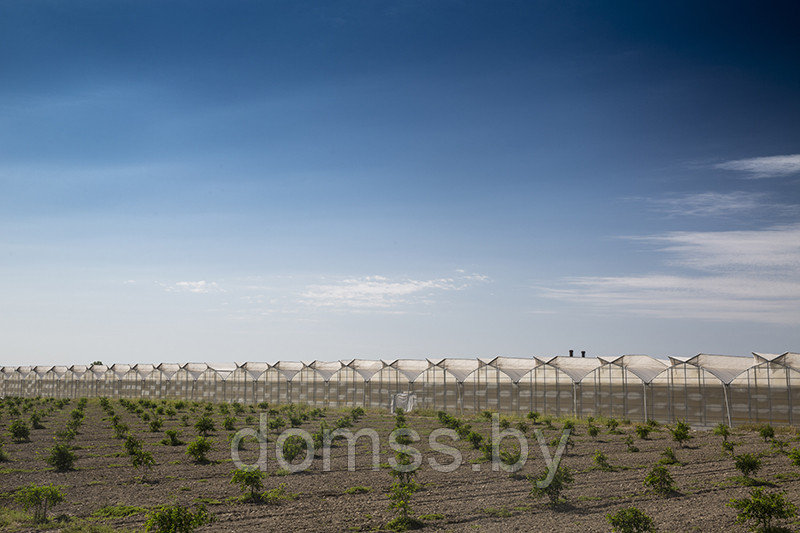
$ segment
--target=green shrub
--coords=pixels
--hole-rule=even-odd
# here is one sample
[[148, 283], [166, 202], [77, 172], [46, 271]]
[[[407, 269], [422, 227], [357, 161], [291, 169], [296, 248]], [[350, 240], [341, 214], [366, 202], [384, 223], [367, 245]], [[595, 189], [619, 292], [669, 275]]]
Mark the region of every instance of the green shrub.
[[665, 465], [682, 464], [677, 458], [674, 451], [671, 447], [667, 447], [662, 453], [662, 458], [657, 463]]
[[249, 495], [245, 499], [252, 501], [261, 501], [261, 495], [260, 493], [263, 488], [263, 482], [264, 474], [259, 468], [240, 468], [233, 471], [230, 482], [232, 484], [238, 484], [243, 492], [249, 491]]
[[536, 424], [536, 422], [540, 415], [537, 411], [532, 411], [527, 414], [527, 418], [533, 422], [533, 424]]
[[529, 428], [528, 424], [522, 421], [520, 421], [515, 424], [515, 428], [519, 431], [524, 434], [529, 430]]
[[785, 497], [785, 493], [766, 493], [760, 488], [756, 488], [751, 491], [750, 498], [732, 499], [727, 505], [738, 511], [736, 522], [741, 524], [755, 523], [750, 527], [752, 531], [773, 532], [790, 530], [773, 526], [774, 521], [790, 519], [797, 515], [796, 506]]
[[279, 504], [281, 501], [295, 499], [298, 494], [290, 493], [286, 490], [286, 484], [282, 483], [277, 487], [266, 491], [260, 495], [262, 501], [268, 504]]
[[475, 449], [480, 449], [483, 439], [482, 435], [474, 431], [470, 431], [467, 438], [471, 445]]
[[634, 445], [634, 441], [632, 436], [628, 435], [627, 435], [624, 440], [626, 444], [628, 452], [635, 453], [640, 451], [639, 448]]
[[502, 416], [499, 420], [499, 427], [503, 430], [508, 430], [511, 424], [510, 422], [507, 418], [503, 417]]
[[205, 437], [211, 432], [215, 431], [215, 425], [213, 419], [209, 415], [205, 414], [197, 420], [194, 426], [198, 432], [200, 434]]
[[647, 533], [655, 531], [653, 519], [636, 507], [631, 507], [618, 510], [615, 514], [607, 514], [606, 517], [613, 531], [620, 533]]
[[645, 478], [644, 485], [659, 494], [667, 495], [675, 492], [674, 481], [667, 468], [662, 465], [655, 465], [650, 471]]
[[[390, 472], [394, 480], [389, 492], [390, 508], [397, 515], [386, 525], [390, 530], [401, 531], [418, 528], [422, 526], [421, 522], [412, 516], [411, 501], [413, 494], [420, 488], [416, 481], [417, 468], [414, 468], [412, 457], [410, 454], [398, 450], [395, 454], [396, 467], [392, 468]], [[395, 418], [395, 430], [403, 430], [407, 428], [405, 416], [402, 409], [398, 409]], [[410, 445], [410, 436], [400, 434], [396, 440], [399, 444]]]
[[66, 429], [62, 430], [55, 431], [55, 438], [63, 443], [67, 444], [71, 442], [76, 437], [76, 433], [74, 429]]
[[610, 433], [614, 434], [619, 433], [618, 429], [619, 425], [619, 421], [614, 418], [609, 418], [606, 423], [606, 425]]
[[271, 418], [268, 422], [268, 429], [276, 431], [280, 431], [286, 425], [286, 421], [282, 417], [278, 416], [279, 417]]
[[145, 531], [157, 533], [190, 533], [200, 526], [210, 523], [214, 521], [214, 516], [208, 512], [203, 505], [198, 506], [193, 513], [189, 508], [179, 505], [166, 505], [157, 510], [151, 511], [145, 524]]
[[608, 458], [602, 451], [596, 450], [593, 457], [593, 461], [598, 469], [605, 471], [611, 471], [615, 468], [609, 463]]
[[51, 484], [42, 486], [32, 484], [17, 490], [14, 496], [15, 500], [27, 511], [33, 511], [34, 522], [39, 523], [47, 522], [47, 513], [50, 508], [63, 501], [64, 497], [60, 487]]
[[208, 463], [207, 453], [212, 449], [212, 443], [210, 439], [202, 436], [199, 436], [188, 445], [185, 453], [193, 458], [196, 463]]
[[350, 415], [353, 420], [357, 422], [360, 418], [364, 417], [366, 414], [365, 410], [361, 407], [354, 407], [351, 411]]
[[368, 493], [372, 491], [372, 487], [360, 486], [354, 486], [346, 489], [345, 489], [344, 493], [347, 494], [361, 494]]
[[755, 454], [745, 453], [734, 457], [735, 466], [746, 478], [750, 478], [750, 474], [755, 474], [761, 467], [761, 461]]
[[348, 416], [343, 416], [338, 419], [335, 423], [335, 429], [349, 428], [353, 426], [353, 422], [351, 418]]
[[126, 435], [129, 429], [126, 424], [120, 422], [114, 426], [115, 438], [120, 439], [126, 438]]
[[123, 445], [125, 450], [128, 455], [134, 455], [138, 452], [142, 450], [142, 441], [131, 435], [128, 435]]
[[304, 439], [298, 435], [290, 435], [284, 442], [282, 448], [283, 455], [286, 461], [291, 462], [305, 452], [307, 445]]
[[41, 423], [42, 419], [40, 412], [35, 412], [30, 415], [30, 420], [32, 429], [43, 429], [45, 426]]
[[178, 431], [174, 429], [170, 429], [170, 430], [165, 431], [166, 438], [162, 439], [161, 444], [166, 445], [173, 446], [177, 446], [182, 445], [185, 443], [179, 439], [178, 435], [179, 435]]
[[153, 456], [150, 452], [140, 450], [131, 456], [131, 461], [134, 468], [142, 468], [141, 482], [144, 483], [146, 480], [146, 474], [155, 464]]
[[56, 471], [61, 472], [67, 471], [73, 469], [76, 457], [68, 445], [63, 443], [61, 444], [56, 444], [51, 450], [45, 462], [54, 467]]
[[24, 421], [17, 419], [12, 422], [8, 428], [13, 440], [16, 442], [26, 442], [30, 440], [30, 430], [28, 426]]
[[234, 417], [228, 416], [224, 419], [223, 424], [223, 428], [228, 431], [232, 431], [236, 429], [236, 420]]
[[568, 468], [559, 465], [549, 485], [545, 487], [539, 487], [538, 482], [544, 482], [547, 478], [548, 472], [544, 472], [538, 479], [531, 479], [533, 486], [531, 490], [531, 495], [537, 497], [547, 497], [551, 506], [555, 506], [562, 502], [562, 493], [569, 484], [573, 483], [573, 476]]
[[769, 439], [773, 439], [775, 437], [775, 433], [774, 429], [771, 425], [767, 424], [760, 427], [758, 431], [759, 434], [764, 440], [766, 443]]
[[685, 442], [691, 439], [690, 430], [690, 426], [683, 421], [678, 421], [674, 427], [670, 429], [672, 436], [673, 440], [679, 443], [680, 447], [683, 448]]
[[181, 425], [185, 427], [189, 426], [189, 415], [187, 414], [183, 414], [181, 417]]
[[2, 440], [0, 440], [0, 462], [6, 462], [10, 460], [9, 456], [5, 450], [4, 449], [4, 444]]
[[648, 439], [649, 435], [651, 431], [651, 427], [644, 425], [635, 425], [635, 431], [637, 435], [640, 439], [644, 440]]
[[721, 446], [723, 453], [730, 453], [733, 457], [734, 451], [734, 443], [732, 442], [723, 440], [721, 444]]
[[800, 466], [800, 449], [796, 448], [793, 448], [793, 449], [789, 451], [787, 455], [792, 462], [795, 466]]
[[159, 418], [154, 418], [156, 419], [151, 420], [149, 424], [149, 426], [150, 432], [154, 433], [160, 431], [160, 430], [163, 425], [163, 420]]
[[587, 428], [587, 432], [592, 439], [594, 439], [598, 436], [600, 431], [598, 427], [590, 423]]
[[723, 423], [719, 423], [713, 430], [714, 435], [721, 436], [723, 439], [723, 441], [727, 441], [727, 440], [730, 435], [730, 429], [727, 425]]

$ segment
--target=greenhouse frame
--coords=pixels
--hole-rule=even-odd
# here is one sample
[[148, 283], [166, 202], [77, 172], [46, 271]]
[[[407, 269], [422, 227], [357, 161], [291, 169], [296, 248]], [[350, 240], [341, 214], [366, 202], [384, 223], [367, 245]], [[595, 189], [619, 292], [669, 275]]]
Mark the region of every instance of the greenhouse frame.
[[410, 392], [416, 395], [418, 408], [462, 414], [490, 411], [513, 415], [535, 411], [548, 416], [596, 417], [601, 416], [643, 421], [651, 419], [667, 424], [682, 419], [695, 426], [710, 426], [721, 422], [730, 425], [750, 423], [793, 424], [800, 421], [800, 353], [767, 354], [754, 352], [751, 357], [702, 354], [689, 358], [659, 359], [644, 355], [588, 358], [583, 357], [439, 359], [354, 360], [301, 362], [295, 361], [228, 363], [184, 363], [47, 366], [7, 366], [0, 368], [0, 396], [22, 396], [139, 398], [252, 403], [302, 403], [322, 407], [347, 407], [388, 408], [393, 393]]

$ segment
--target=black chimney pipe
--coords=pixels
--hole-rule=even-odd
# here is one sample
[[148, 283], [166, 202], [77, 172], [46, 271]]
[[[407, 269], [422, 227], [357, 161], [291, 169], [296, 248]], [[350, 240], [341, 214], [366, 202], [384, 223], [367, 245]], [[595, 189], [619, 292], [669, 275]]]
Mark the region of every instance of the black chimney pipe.
[[573, 349], [570, 349], [569, 352], [569, 357], [573, 357]]
[[581, 357], [584, 358], [585, 358], [586, 354], [586, 352], [587, 351], [583, 350], [581, 352]]

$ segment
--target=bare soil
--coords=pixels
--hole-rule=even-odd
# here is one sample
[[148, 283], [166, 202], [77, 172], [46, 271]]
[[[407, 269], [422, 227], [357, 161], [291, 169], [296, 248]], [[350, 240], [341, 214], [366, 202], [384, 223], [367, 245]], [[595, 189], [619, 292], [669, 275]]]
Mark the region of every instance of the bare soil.
[[[331, 471], [322, 471], [322, 460], [317, 457], [309, 471], [283, 476], [270, 475], [264, 482], [267, 489], [283, 484], [298, 497], [274, 505], [239, 502], [240, 488], [229, 483], [233, 465], [227, 438], [232, 432], [221, 430], [223, 417], [215, 408], [216, 430], [210, 464], [196, 464], [185, 454], [186, 446], [160, 445], [166, 429], [179, 429], [181, 439], [188, 442], [197, 436], [193, 424], [202, 408], [164, 418], [164, 428], [153, 434], [144, 421], [112, 400], [114, 409], [133, 434], [141, 438], [158, 463], [147, 476], [150, 481], [142, 484], [103, 410], [95, 400], [88, 403], [85, 421], [74, 442], [78, 458], [75, 470], [57, 474], [44, 460], [58, 430], [63, 429], [76, 401], [60, 410], [55, 410], [44, 420], [45, 429], [31, 430], [31, 442], [13, 443], [7, 431], [10, 420], [7, 411], [0, 412], [0, 432], [12, 461], [0, 464], [0, 506], [15, 507], [12, 492], [22, 485], [53, 483], [64, 487], [65, 500], [53, 513], [85, 519], [103, 507], [125, 505], [153, 508], [166, 503], [205, 504], [217, 520], [197, 531], [379, 531], [392, 518], [387, 493], [393, 479], [385, 465], [373, 471], [368, 439], [359, 440], [356, 471], [347, 471], [347, 447], [341, 444], [332, 450]], [[654, 519], [659, 531], [746, 531], [745, 527], [734, 523], [736, 512], [725, 505], [731, 498], [746, 497], [751, 489], [741, 484], [731, 456], [721, 451], [721, 438], [708, 431], [695, 431], [685, 448], [678, 447], [665, 427], [654, 430], [648, 441], [637, 438], [631, 426], [620, 426], [621, 434], [609, 434], [605, 426], [596, 440], [588, 437], [585, 425], [579, 424], [572, 438], [575, 444], [561, 462], [574, 473], [574, 481], [565, 492], [567, 503], [555, 509], [530, 496], [531, 483], [526, 477], [544, 472], [544, 461], [533, 432], [529, 429], [530, 459], [517, 475], [492, 470], [491, 463], [480, 462], [482, 454], [464, 441], [439, 440], [462, 451], [464, 463], [452, 473], [437, 472], [428, 465], [428, 457], [448, 464], [452, 458], [429, 449], [427, 435], [441, 426], [436, 417], [411, 413], [407, 424], [423, 437], [416, 445], [426, 458], [417, 477], [423, 488], [413, 496], [414, 514], [442, 516], [426, 519], [425, 531], [610, 531], [605, 515], [624, 507], [636, 506]], [[763, 468], [756, 475], [772, 491], [785, 491], [789, 499], [800, 505], [800, 469], [752, 430], [734, 428], [730, 440], [736, 444], [736, 453], [762, 453]], [[667, 498], [647, 491], [643, 484], [646, 473], [669, 445], [684, 464], [668, 466], [679, 492]], [[374, 428], [381, 437], [381, 463], [387, 462], [391, 452], [386, 444], [395, 419], [386, 413], [370, 412], [351, 429]], [[147, 515], [143, 512], [123, 518], [99, 520], [115, 528], [141, 530]], [[610, 471], [597, 470], [592, 458], [597, 449], [604, 452], [615, 469]], [[472, 417], [467, 421], [484, 436], [492, 434], [489, 421]], [[779, 427], [778, 438], [795, 447], [795, 431]], [[274, 432], [270, 432], [269, 473], [278, 469], [274, 456]], [[254, 461], [257, 445], [249, 441], [241, 459]], [[330, 426], [344, 411], [327, 410], [325, 420]], [[624, 441], [631, 434], [640, 452], [629, 452]], [[349, 494], [345, 490], [358, 485], [372, 489], [367, 493]], [[318, 430], [320, 421], [308, 421], [301, 426], [310, 432]], [[548, 442], [560, 435], [560, 430], [544, 430]], [[181, 425], [181, 414], [190, 414], [190, 426]], [[245, 427], [244, 416], [238, 416], [237, 429]], [[800, 521], [789, 525], [800, 531]]]

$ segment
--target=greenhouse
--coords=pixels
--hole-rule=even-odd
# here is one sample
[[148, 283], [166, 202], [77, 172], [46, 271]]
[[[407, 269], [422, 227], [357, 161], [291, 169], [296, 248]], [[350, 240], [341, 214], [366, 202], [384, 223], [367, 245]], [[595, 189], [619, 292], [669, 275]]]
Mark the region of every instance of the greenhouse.
[[441, 410], [461, 414], [491, 411], [514, 415], [533, 411], [552, 416], [606, 416], [642, 421], [650, 419], [665, 423], [684, 420], [696, 426], [751, 423], [793, 424], [800, 419], [800, 354], [789, 352], [781, 354], [753, 353], [752, 357], [699, 354], [690, 358], [659, 359], [644, 355], [592, 358], [559, 356], [550, 358], [402, 359], [389, 360], [295, 361], [227, 363], [184, 363], [47, 366], [8, 366], [0, 368], [0, 396], [95, 397], [206, 400], [249, 403], [302, 403], [323, 407], [349, 407], [388, 408], [395, 393], [414, 393], [418, 409]]

